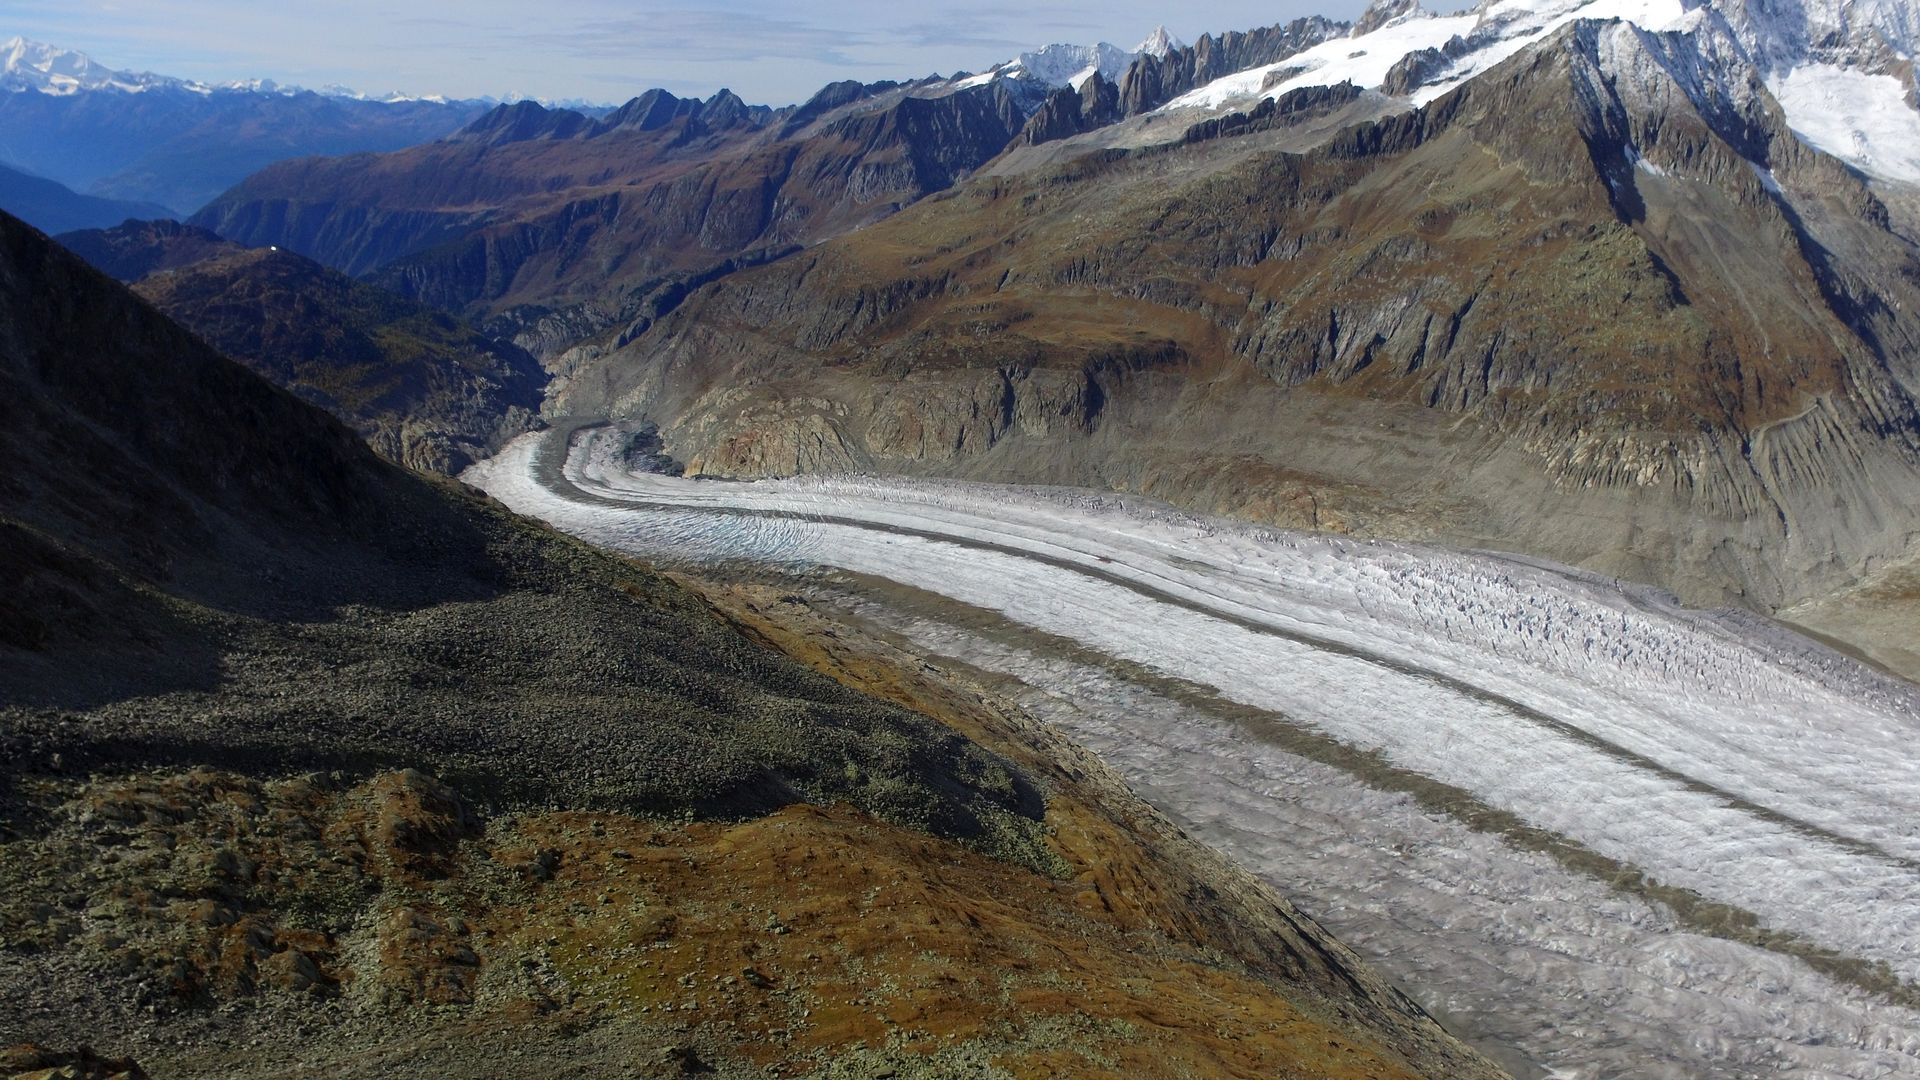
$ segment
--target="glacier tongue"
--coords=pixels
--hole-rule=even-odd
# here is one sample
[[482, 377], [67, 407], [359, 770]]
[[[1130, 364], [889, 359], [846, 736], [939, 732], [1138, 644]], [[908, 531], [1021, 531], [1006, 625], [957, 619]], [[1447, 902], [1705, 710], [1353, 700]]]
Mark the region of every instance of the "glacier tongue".
[[[1920, 988], [1920, 692], [1751, 616], [1683, 610], [1660, 593], [1522, 559], [1262, 530], [1094, 494], [899, 480], [813, 479], [734, 484], [627, 475], [595, 439], [571, 455], [552, 434], [526, 437], [465, 476], [506, 503], [595, 543], [648, 556], [832, 568], [907, 587], [921, 602], [1004, 619], [999, 658], [978, 641], [955, 649], [1051, 694], [1068, 729], [1091, 739], [1171, 811], [1287, 888], [1318, 849], [1285, 843], [1299, 800], [1358, 806], [1351, 785], [1420, 794], [1422, 824], [1341, 826], [1317, 896], [1381, 909], [1329, 914], [1359, 939], [1416, 946], [1422, 919], [1479, 975], [1460, 984], [1431, 969], [1447, 1011], [1475, 1010], [1489, 1030], [1525, 1027], [1543, 1062], [1588, 1075], [1684, 1076], [1792, 1064], [1818, 1076], [1920, 1074], [1920, 1019], [1909, 1008]], [[1351, 837], [1377, 834], [1385, 845], [1434, 844], [1431, 863], [1353, 849]], [[953, 635], [900, 623], [910, 638], [932, 644]], [[1585, 994], [1588, 976], [1608, 988], [1600, 1008]]]

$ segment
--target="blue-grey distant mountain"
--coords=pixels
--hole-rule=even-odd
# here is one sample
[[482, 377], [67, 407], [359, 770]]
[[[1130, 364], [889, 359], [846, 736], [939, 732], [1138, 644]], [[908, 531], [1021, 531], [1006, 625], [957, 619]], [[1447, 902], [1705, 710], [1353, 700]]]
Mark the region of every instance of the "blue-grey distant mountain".
[[0, 207], [49, 234], [80, 229], [103, 228], [135, 218], [144, 219], [171, 217], [170, 211], [156, 204], [121, 201], [79, 194], [56, 182], [0, 165]]
[[191, 213], [249, 174], [284, 158], [400, 149], [449, 134], [485, 111], [491, 102], [408, 98], [366, 99], [338, 89], [319, 93], [258, 80], [214, 86], [159, 75], [111, 70], [82, 55], [15, 38], [0, 45], [0, 163], [57, 181], [86, 195], [159, 204], [173, 214]]

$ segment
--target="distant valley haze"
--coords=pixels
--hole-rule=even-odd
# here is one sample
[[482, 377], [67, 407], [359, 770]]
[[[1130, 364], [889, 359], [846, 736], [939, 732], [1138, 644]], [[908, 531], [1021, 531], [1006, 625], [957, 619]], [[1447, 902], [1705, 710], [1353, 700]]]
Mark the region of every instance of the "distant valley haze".
[[1364, 6], [1355, 0], [1225, 0], [1172, 6], [1152, 0], [1075, 0], [1046, 4], [919, 5], [870, 1], [693, 3], [568, 0], [538, 5], [493, 0], [451, 5], [414, 1], [259, 4], [231, 0], [178, 0], [133, 4], [117, 0], [26, 0], [12, 5], [0, 37], [13, 34], [83, 52], [111, 68], [154, 71], [214, 84], [261, 77], [308, 87], [345, 86], [366, 93], [538, 99], [619, 104], [651, 86], [698, 98], [728, 87], [749, 102], [779, 106], [804, 101], [829, 81], [900, 79], [986, 68], [1028, 49], [1053, 43], [1133, 45], [1161, 24], [1181, 39], [1284, 22], [1308, 14], [1353, 19]]

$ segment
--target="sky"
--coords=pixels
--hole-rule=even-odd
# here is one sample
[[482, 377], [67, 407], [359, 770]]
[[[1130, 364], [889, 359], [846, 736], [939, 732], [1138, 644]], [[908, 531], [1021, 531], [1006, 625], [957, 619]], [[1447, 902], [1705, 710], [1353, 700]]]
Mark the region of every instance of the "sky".
[[1187, 43], [1204, 33], [1249, 29], [1315, 13], [1352, 19], [1365, 0], [1054, 0], [1020, 3], [987, 0], [962, 6], [898, 0], [718, 0], [699, 4], [680, 0], [328, 0], [10, 0], [0, 8], [0, 41], [15, 34], [89, 54], [105, 66], [217, 82], [259, 77], [315, 88], [336, 83], [374, 95], [390, 92], [619, 103], [655, 85], [681, 96], [707, 96], [725, 86], [753, 103], [780, 105], [804, 100], [829, 81], [909, 78], [983, 69], [1044, 43], [1108, 41], [1129, 49], [1162, 24]]

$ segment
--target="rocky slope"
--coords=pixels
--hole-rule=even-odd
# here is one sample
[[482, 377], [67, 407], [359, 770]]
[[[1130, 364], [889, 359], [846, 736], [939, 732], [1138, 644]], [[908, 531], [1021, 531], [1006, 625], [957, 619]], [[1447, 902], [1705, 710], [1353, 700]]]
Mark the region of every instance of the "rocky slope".
[[206, 230], [165, 219], [161, 220], [125, 220], [110, 228], [72, 230], [55, 235], [57, 241], [100, 271], [123, 283], [132, 284], [156, 272], [182, 269], [204, 261], [237, 254], [249, 250]]
[[13, 468], [0, 483], [0, 558], [12, 583], [0, 613], [0, 1017], [13, 1063], [106, 1070], [129, 1052], [155, 1074], [508, 1074], [620, 1066], [650, 1075], [874, 1072], [931, 1063], [964, 1071], [1252, 1069], [1286, 1075], [1490, 1075], [1490, 1071], [1283, 902], [1198, 850], [1036, 732], [899, 658], [834, 640], [823, 626], [742, 612], [733, 618], [837, 680], [753, 644], [685, 589], [643, 568], [581, 548], [451, 487], [383, 464], [338, 422], [233, 364], [28, 228], [0, 217], [0, 437]]
[[834, 84], [803, 105], [780, 111], [749, 107], [728, 92], [694, 103], [654, 90], [599, 120], [525, 103], [497, 110], [451, 138], [393, 155], [290, 162], [247, 179], [194, 218], [195, 223], [252, 246], [279, 245], [356, 275], [376, 272], [379, 284], [425, 303], [470, 315], [513, 314], [512, 324], [537, 352], [558, 325], [566, 343], [608, 326], [641, 328], [704, 281], [874, 221], [954, 182], [1004, 149], [1045, 91], [1017, 80], [976, 87]]
[[505, 316], [501, 323], [543, 358], [591, 336], [630, 337], [704, 283], [872, 222], [964, 178], [1012, 147], [1036, 145], [1150, 111], [1183, 92], [1252, 65], [1271, 63], [1346, 31], [1346, 25], [1317, 18], [1180, 45], [1159, 32], [1134, 51], [1056, 46], [1028, 53], [979, 75], [898, 84], [833, 83], [803, 105], [779, 110], [748, 106], [726, 91], [703, 103], [652, 90], [600, 120], [527, 102], [501, 107], [439, 143], [378, 157], [283, 163], [251, 177], [195, 216], [195, 223], [251, 245], [285, 247], [453, 312]]
[[490, 339], [455, 318], [353, 280], [292, 252], [243, 248], [191, 226], [131, 221], [120, 228], [64, 235], [60, 241], [102, 269], [134, 284], [137, 293], [225, 354], [355, 426], [383, 456], [411, 467], [453, 475], [535, 424], [546, 376], [525, 351]]
[[[1899, 221], [1903, 196], [1815, 149], [1793, 130], [1758, 69], [1718, 55], [1738, 43], [1710, 27], [1689, 35], [1576, 18], [1414, 112], [1369, 89], [1309, 87], [1190, 128], [1186, 141], [1124, 152], [1094, 149], [1042, 169], [976, 182], [865, 231], [713, 286], [621, 351], [588, 350], [553, 407], [658, 422], [672, 457], [719, 475], [872, 468], [1117, 487], [1285, 524], [1521, 550], [1674, 587], [1691, 601], [1776, 608], [1842, 585], [1905, 549], [1920, 472], [1915, 439], [1915, 249]], [[1327, 124], [1363, 104], [1396, 114], [1354, 125]]]

